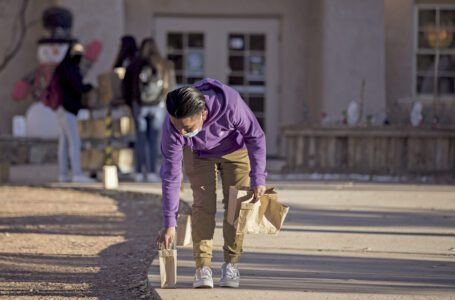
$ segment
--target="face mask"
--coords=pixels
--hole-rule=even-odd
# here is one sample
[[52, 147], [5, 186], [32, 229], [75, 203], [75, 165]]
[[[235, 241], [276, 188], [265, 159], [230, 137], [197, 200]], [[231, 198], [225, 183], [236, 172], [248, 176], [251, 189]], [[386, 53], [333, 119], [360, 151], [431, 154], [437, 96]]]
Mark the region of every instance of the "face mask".
[[197, 135], [202, 129], [202, 128], [198, 129], [197, 129], [191, 132], [187, 133], [183, 135], [184, 137], [191, 138]]
[[[184, 137], [191, 138], [197, 135], [202, 129], [202, 127], [200, 128], [195, 130], [191, 132], [189, 132], [183, 135]], [[201, 122], [202, 120], [202, 115], [201, 117]]]

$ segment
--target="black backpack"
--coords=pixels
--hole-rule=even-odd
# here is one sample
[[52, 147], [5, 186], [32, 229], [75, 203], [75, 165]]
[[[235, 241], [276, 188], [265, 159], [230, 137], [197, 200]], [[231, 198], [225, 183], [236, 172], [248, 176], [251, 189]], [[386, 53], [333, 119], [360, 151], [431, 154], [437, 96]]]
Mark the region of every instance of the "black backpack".
[[161, 100], [164, 88], [164, 81], [159, 71], [155, 69], [148, 65], [143, 66], [139, 75], [139, 81], [140, 101], [142, 105], [147, 105], [151, 106], [159, 104]]

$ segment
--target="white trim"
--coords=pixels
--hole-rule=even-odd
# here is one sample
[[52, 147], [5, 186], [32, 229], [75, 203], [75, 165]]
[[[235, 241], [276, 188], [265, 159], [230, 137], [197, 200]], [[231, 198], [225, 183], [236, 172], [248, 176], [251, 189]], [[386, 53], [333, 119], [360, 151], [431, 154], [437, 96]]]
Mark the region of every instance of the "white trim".
[[426, 3], [428, 4], [415, 4], [416, 9], [417, 8], [430, 9], [436, 9], [434, 8], [443, 9], [455, 9], [455, 4], [432, 4]]
[[[420, 54], [436, 55], [436, 60], [438, 60], [440, 55], [449, 54], [455, 54], [455, 50], [446, 50], [441, 52], [440, 50], [432, 51], [425, 49], [419, 49], [418, 44], [419, 33], [418, 14], [420, 10], [424, 10], [429, 9], [437, 11], [444, 10], [455, 10], [455, 5], [449, 4], [415, 4], [414, 8], [413, 29], [413, 47], [412, 70], [412, 86], [411, 91], [412, 99], [418, 100], [425, 103], [432, 103], [434, 100], [434, 96], [426, 94], [419, 94], [417, 91], [417, 77], [418, 73], [417, 62], [417, 56]], [[438, 95], [438, 101], [446, 102], [455, 101], [455, 95], [450, 96]], [[409, 98], [401, 98], [402, 99], [398, 99], [398, 103], [407, 103]], [[435, 63], [435, 69], [433, 74], [437, 74], [437, 63]], [[437, 12], [436, 17], [438, 18], [439, 14]], [[402, 100], [406, 99], [406, 101]]]
[[[424, 104], [432, 104], [434, 99], [433, 96], [425, 95], [419, 95], [421, 96], [409, 97], [405, 97], [399, 98], [397, 99], [397, 103], [402, 104], [407, 104], [412, 103], [416, 101], [418, 101]], [[439, 97], [438, 100], [439, 103], [453, 104], [455, 100], [455, 97]]]
[[413, 29], [413, 41], [412, 62], [412, 82], [411, 93], [412, 97], [410, 98], [416, 98], [417, 92], [417, 62], [418, 40], [418, 14], [420, 7], [420, 5], [416, 5], [414, 8], [413, 26], [412, 31]]

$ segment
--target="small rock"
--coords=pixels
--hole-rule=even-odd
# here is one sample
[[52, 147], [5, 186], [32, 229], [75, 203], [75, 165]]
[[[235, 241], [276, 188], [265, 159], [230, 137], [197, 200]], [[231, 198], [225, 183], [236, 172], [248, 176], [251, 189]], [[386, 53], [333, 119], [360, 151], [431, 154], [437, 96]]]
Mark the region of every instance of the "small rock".
[[134, 283], [129, 285], [128, 288], [129, 289], [134, 289], [139, 287], [144, 283], [142, 282], [137, 282], [139, 283]]
[[449, 248], [448, 251], [455, 251], [455, 248], [453, 247], [451, 248]]

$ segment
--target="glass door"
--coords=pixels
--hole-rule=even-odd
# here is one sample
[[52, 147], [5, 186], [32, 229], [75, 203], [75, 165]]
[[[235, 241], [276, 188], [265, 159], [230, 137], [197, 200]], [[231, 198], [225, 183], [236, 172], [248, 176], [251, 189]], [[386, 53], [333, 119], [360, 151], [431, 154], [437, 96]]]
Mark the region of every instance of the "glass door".
[[238, 91], [254, 113], [266, 134], [267, 142], [267, 152], [269, 156], [277, 155], [280, 142], [278, 133], [280, 124], [279, 87], [278, 41], [279, 23], [276, 19], [205, 18], [175, 17], [156, 17], [155, 35], [162, 54], [175, 63], [177, 82], [179, 86], [191, 84], [205, 77], [211, 77], [230, 85]]
[[176, 77], [176, 81], [178, 85], [191, 84], [202, 79], [204, 76], [204, 32], [188, 32], [180, 31], [178, 32], [168, 32], [166, 35], [166, 50], [165, 52], [168, 59], [174, 62]]
[[228, 54], [228, 84], [234, 87], [240, 94], [255, 114], [263, 129], [266, 131], [265, 122], [265, 106], [266, 84], [266, 60], [265, 49], [266, 34], [229, 33], [227, 42]]

